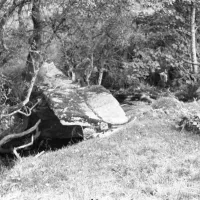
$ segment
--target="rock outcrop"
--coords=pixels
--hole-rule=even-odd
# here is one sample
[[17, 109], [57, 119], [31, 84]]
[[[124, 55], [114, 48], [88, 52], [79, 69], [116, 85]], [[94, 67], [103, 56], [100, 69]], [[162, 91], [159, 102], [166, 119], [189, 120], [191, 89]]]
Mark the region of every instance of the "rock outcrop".
[[[39, 72], [38, 78], [37, 85], [42, 91], [44, 95], [46, 103], [46, 110], [38, 112], [39, 118], [43, 119], [42, 123], [44, 126], [44, 122], [49, 126], [48, 124], [55, 124], [54, 129], [52, 126], [52, 130], [45, 131], [44, 131], [42, 135], [54, 138], [57, 137], [66, 138], [80, 135], [80, 133], [77, 134], [76, 131], [72, 134], [73, 127], [74, 127], [81, 132], [77, 126], [81, 126], [82, 128], [89, 127], [97, 129], [95, 130], [103, 131], [108, 129], [114, 125], [120, 125], [126, 123], [128, 120], [123, 110], [120, 106], [118, 102], [112, 95], [108, 90], [101, 86], [95, 86], [81, 87], [77, 84], [72, 83], [59, 69], [57, 69], [53, 63], [45, 63], [42, 67]], [[46, 114], [48, 115], [47, 120], [44, 119]], [[62, 133], [61, 128], [65, 131]], [[37, 107], [40, 109], [40, 106]]]
[[[8, 153], [13, 152], [18, 158], [17, 149], [26, 148], [34, 143], [39, 148], [41, 143], [51, 140], [52, 141], [58, 140], [62, 142], [65, 140], [76, 138], [87, 139], [106, 131], [110, 129], [114, 126], [126, 123], [128, 119], [117, 101], [108, 90], [101, 86], [95, 86], [81, 87], [70, 80], [52, 63], [44, 63], [32, 81], [28, 94], [30, 94], [26, 103], [23, 102], [17, 106], [18, 111], [15, 108], [13, 113], [5, 115], [3, 111], [0, 114], [1, 123], [5, 123], [0, 128], [0, 153]], [[27, 107], [23, 106], [29, 104]]]

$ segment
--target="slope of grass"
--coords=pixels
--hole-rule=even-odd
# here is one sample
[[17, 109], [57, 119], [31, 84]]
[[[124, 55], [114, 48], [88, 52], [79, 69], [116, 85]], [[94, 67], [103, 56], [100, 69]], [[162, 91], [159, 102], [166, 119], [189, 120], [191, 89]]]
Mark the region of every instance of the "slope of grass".
[[123, 129], [108, 137], [92, 139], [54, 152], [47, 152], [38, 158], [32, 156], [22, 159], [22, 162], [16, 161], [14, 168], [2, 170], [0, 174], [0, 199], [5, 200], [11, 199], [34, 200], [38, 199], [77, 200], [105, 200], [110, 199], [123, 200], [183, 200], [200, 199], [200, 136], [185, 132], [181, 132], [175, 129], [172, 121], [167, 114], [154, 112], [150, 108], [140, 105], [140, 112], [137, 112], [138, 107], [133, 108], [133, 113], [137, 114], [137, 120], [126, 125]]

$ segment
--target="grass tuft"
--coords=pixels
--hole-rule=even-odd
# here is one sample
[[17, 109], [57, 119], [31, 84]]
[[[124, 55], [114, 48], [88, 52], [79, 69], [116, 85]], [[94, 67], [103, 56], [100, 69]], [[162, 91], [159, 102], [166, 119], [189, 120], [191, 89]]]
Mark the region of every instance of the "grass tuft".
[[164, 110], [171, 109], [181, 109], [183, 104], [178, 100], [176, 98], [170, 97], [162, 97], [160, 98], [153, 103], [152, 106], [155, 109], [166, 109]]

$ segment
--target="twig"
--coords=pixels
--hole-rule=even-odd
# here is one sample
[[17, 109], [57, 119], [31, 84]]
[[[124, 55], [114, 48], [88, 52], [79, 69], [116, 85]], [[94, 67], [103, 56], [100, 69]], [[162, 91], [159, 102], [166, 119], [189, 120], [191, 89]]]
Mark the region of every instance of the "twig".
[[13, 152], [13, 153], [17, 158], [18, 159], [21, 161], [22, 160], [20, 155], [19, 154], [14, 147]]
[[41, 155], [45, 153], [45, 151], [43, 151], [41, 152], [34, 157], [37, 158], [41, 156]]
[[[187, 60], [182, 57], [178, 55], [175, 55], [184, 62], [189, 64], [196, 65], [200, 66], [200, 63], [199, 62], [195, 63], [191, 61]], [[177, 60], [175, 58], [171, 58], [167, 56], [167, 58], [173, 60]], [[170, 50], [171, 50], [171, 49], [170, 48]]]
[[34, 137], [32, 134], [31, 141], [31, 142], [27, 144], [17, 147], [14, 147], [13, 152], [16, 157], [21, 161], [21, 157], [17, 151], [18, 149], [22, 149], [32, 145], [34, 141]]
[[40, 104], [41, 99], [38, 99], [37, 103], [36, 103], [30, 108], [26, 107], [27, 109], [27, 113], [24, 112], [19, 110], [18, 113], [19, 113], [28, 117], [29, 116], [31, 115], [31, 111], [38, 105], [39, 102]]
[[40, 133], [38, 130], [38, 126], [36, 129], [36, 134], [31, 136], [31, 142], [27, 144], [19, 146], [20, 147], [14, 147], [13, 152], [17, 158], [21, 161], [21, 157], [17, 151], [18, 149], [22, 149], [30, 146], [33, 145], [33, 144], [35, 140], [35, 139], [39, 137]]
[[32, 135], [31, 138], [31, 142], [27, 144], [19, 146], [20, 147], [14, 147], [14, 150], [22, 149], [32, 145], [34, 141], [34, 135]]

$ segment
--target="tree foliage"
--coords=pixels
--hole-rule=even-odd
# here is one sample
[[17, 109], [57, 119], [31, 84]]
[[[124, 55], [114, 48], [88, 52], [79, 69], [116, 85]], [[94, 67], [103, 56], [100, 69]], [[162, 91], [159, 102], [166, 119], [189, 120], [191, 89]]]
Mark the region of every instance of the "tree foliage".
[[[54, 60], [65, 72], [71, 66], [76, 66], [87, 57], [89, 58], [93, 57], [94, 63], [98, 70], [105, 69], [111, 72], [117, 71], [124, 73], [128, 80], [138, 78], [146, 79], [151, 71], [157, 69], [161, 71], [168, 69], [172, 66], [177, 67], [185, 73], [190, 73], [191, 65], [191, 44], [190, 25], [191, 5], [194, 4], [197, 10], [195, 20], [197, 28], [199, 25], [199, 2], [188, 0], [174, 0], [156, 1], [150, 0], [146, 1], [126, 0], [92, 1], [90, 0], [78, 1], [49, 0], [44, 2], [40, 2], [41, 16], [42, 20], [40, 24], [42, 32], [41, 45], [41, 49], [44, 60]], [[31, 1], [23, 0], [7, 1], [5, 0], [1, 2], [1, 24], [2, 29], [0, 37], [1, 41], [0, 49], [1, 67], [17, 65], [25, 66], [26, 60], [26, 56], [29, 50], [31, 38], [33, 37], [34, 28], [30, 14], [32, 7]], [[199, 47], [199, 29], [197, 29], [196, 37], [196, 44], [198, 50]], [[197, 60], [199, 56], [197, 51]]]

